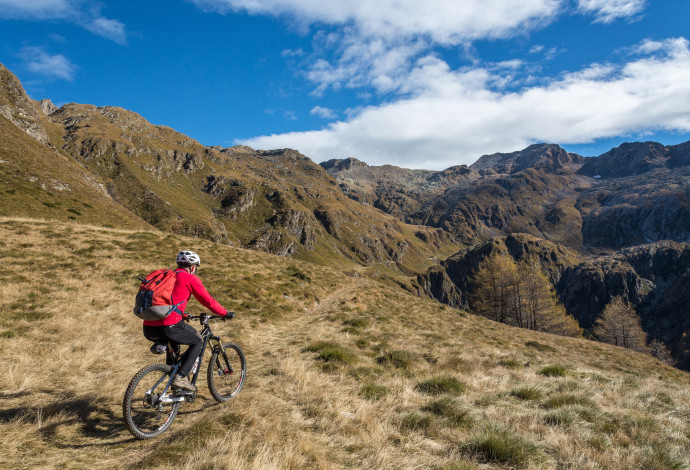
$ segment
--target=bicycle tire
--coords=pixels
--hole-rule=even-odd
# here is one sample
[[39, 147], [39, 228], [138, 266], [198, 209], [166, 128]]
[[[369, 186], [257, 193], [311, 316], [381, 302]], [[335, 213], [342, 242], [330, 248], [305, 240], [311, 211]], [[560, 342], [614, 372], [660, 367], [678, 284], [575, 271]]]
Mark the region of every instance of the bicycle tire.
[[[166, 404], [157, 402], [157, 398], [161, 395], [155, 391], [162, 392], [167, 384], [168, 378], [163, 376], [169, 376], [171, 368], [165, 364], [153, 364], [143, 368], [133, 377], [128, 386], [123, 401], [123, 414], [129, 430], [137, 439], [144, 440], [158, 436], [169, 428], [177, 414], [180, 402], [175, 402]], [[147, 395], [147, 391], [153, 387], [162, 377], [163, 379], [153, 392]]]
[[246, 363], [245, 356], [241, 348], [237, 345], [233, 343], [226, 343], [222, 345], [230, 364], [225, 364], [225, 359], [218, 349], [214, 350], [210, 359], [207, 374], [207, 382], [209, 390], [214, 399], [221, 403], [225, 402], [237, 395], [243, 387], [246, 376]]

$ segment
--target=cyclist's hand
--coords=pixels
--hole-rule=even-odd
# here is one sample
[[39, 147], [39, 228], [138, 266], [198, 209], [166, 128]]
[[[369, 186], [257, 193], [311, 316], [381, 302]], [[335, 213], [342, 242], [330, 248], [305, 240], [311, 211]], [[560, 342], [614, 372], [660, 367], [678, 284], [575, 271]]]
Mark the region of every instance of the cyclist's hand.
[[182, 319], [185, 321], [189, 322], [189, 315], [187, 314], [182, 314]]
[[235, 313], [231, 311], [227, 311], [225, 316], [222, 317], [223, 321], [232, 319], [235, 317]]

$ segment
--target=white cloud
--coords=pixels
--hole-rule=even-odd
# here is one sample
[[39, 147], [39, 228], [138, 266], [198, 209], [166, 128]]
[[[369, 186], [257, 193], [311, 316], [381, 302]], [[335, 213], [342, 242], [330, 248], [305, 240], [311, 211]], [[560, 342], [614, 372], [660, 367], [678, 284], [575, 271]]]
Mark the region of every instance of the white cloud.
[[51, 19], [63, 19], [75, 13], [69, 0], [37, 0], [33, 1], [21, 0], [0, 0], [0, 18], [23, 19], [34, 19], [38, 20]]
[[25, 47], [20, 51], [19, 55], [24, 61], [24, 67], [31, 72], [44, 76], [51, 79], [60, 79], [69, 81], [73, 81], [76, 70], [76, 68], [67, 58], [60, 54], [52, 55], [48, 54], [43, 48], [35, 47]]
[[463, 163], [470, 164], [483, 154], [519, 149], [536, 142], [554, 142], [562, 144], [588, 143], [595, 139], [654, 129], [674, 130], [690, 132], [690, 50], [686, 39], [678, 38], [656, 43], [645, 43], [637, 49], [638, 53], [653, 51], [655, 55], [631, 56], [629, 62], [621, 65], [594, 65], [559, 78], [546, 85], [525, 88], [518, 92], [497, 92], [492, 84], [501, 79], [500, 71], [481, 69], [451, 70], [448, 64], [435, 57], [428, 57], [418, 62], [407, 78], [408, 87], [415, 91], [411, 96], [378, 106], [365, 107], [348, 120], [333, 123], [323, 130], [257, 137], [240, 142], [255, 148], [296, 148], [316, 161], [353, 156], [376, 165], [387, 163], [416, 168], [440, 169]]
[[95, 34], [123, 45], [127, 44], [127, 35], [125, 29], [125, 25], [117, 20], [108, 19], [100, 16], [94, 17], [87, 17], [80, 21], [80, 25], [89, 31]]
[[127, 37], [125, 25], [119, 21], [104, 17], [101, 13], [101, 4], [96, 2], [89, 2], [85, 0], [0, 0], [0, 18], [11, 19], [36, 20], [54, 20], [67, 21], [78, 25], [93, 33], [120, 44], [126, 44]]
[[324, 119], [333, 119], [337, 116], [336, 115], [332, 109], [319, 106], [315, 106], [310, 112], [311, 115], [315, 115]]
[[645, 9], [646, 4], [646, 0], [578, 0], [578, 9], [583, 12], [590, 14], [594, 14], [596, 18], [594, 22], [609, 23], [621, 18], [633, 18]]
[[321, 0], [191, 0], [204, 10], [225, 13], [232, 11], [245, 11], [252, 14], [277, 15], [290, 15], [306, 24], [322, 23], [343, 25], [352, 24], [363, 36], [394, 37], [417, 35], [427, 35], [437, 43], [454, 44], [467, 40], [492, 37], [506, 37], [516, 31], [550, 19], [556, 14], [561, 6], [562, 0], [462, 0], [427, 0], [423, 2], [416, 0], [344, 0], [329, 2]]

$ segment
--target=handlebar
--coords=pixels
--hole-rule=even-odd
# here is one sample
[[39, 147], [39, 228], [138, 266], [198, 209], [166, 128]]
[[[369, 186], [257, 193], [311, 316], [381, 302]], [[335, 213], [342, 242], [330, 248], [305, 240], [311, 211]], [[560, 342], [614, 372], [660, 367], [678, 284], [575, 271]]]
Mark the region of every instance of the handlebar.
[[222, 320], [226, 317], [216, 315], [212, 316], [206, 313], [201, 313], [200, 315], [184, 314], [183, 317], [184, 320], [189, 322], [191, 320], [200, 320], [200, 325], [204, 325], [208, 324], [208, 321], [215, 320], [213, 321]]

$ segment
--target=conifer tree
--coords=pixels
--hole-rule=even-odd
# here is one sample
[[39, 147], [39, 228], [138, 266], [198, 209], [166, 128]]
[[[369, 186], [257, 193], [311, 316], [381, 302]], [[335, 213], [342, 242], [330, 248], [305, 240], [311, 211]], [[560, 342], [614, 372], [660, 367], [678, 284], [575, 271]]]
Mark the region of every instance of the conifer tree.
[[495, 252], [488, 256], [480, 263], [474, 278], [475, 289], [471, 298], [473, 310], [477, 313], [500, 322], [538, 331], [543, 331], [566, 336], [581, 336], [581, 330], [576, 320], [566, 312], [536, 257], [527, 258], [518, 265], [511, 257], [506, 254]]
[[633, 308], [621, 297], [614, 297], [597, 320], [594, 325], [592, 333], [597, 340], [629, 349], [642, 352], [647, 352], [646, 339], [646, 334], [642, 328], [639, 317]]
[[517, 265], [511, 257], [504, 253], [494, 252], [481, 261], [474, 277], [474, 294], [471, 299], [475, 312], [481, 315], [499, 322], [506, 323], [515, 316], [516, 307], [519, 302], [516, 297], [516, 288], [519, 283]]
[[523, 302], [522, 310], [524, 319], [524, 327], [532, 330], [549, 332], [560, 335], [577, 337], [581, 336], [582, 331], [576, 319], [567, 313], [564, 306], [560, 302], [557, 294], [543, 270], [540, 261], [535, 257], [527, 257], [518, 266], [519, 275], [521, 282], [521, 298]]

